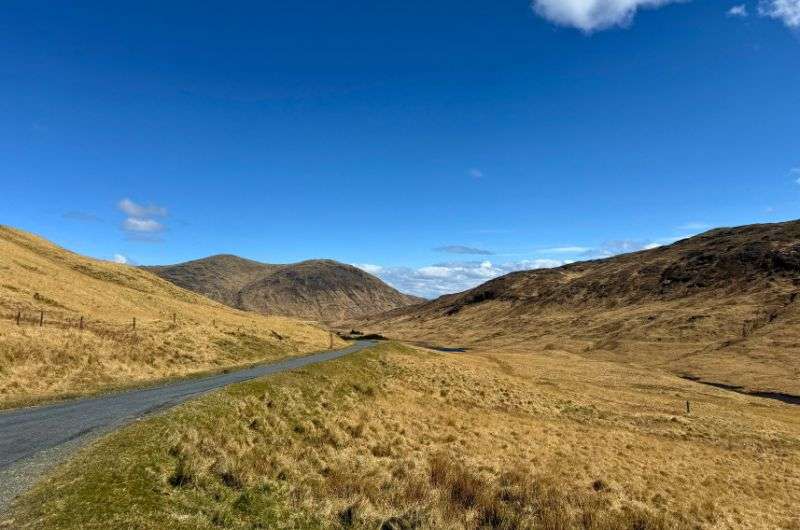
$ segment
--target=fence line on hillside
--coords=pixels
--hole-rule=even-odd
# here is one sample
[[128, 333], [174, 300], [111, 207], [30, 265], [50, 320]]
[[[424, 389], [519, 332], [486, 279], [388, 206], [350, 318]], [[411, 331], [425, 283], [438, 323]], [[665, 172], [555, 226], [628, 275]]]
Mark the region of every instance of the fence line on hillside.
[[[244, 332], [257, 333], [258, 327], [255, 322], [232, 325], [221, 324], [215, 317], [207, 322], [202, 322], [192, 319], [181, 320], [176, 312], [165, 315], [161, 318], [145, 319], [133, 316], [125, 321], [112, 321], [97, 319], [91, 319], [79, 314], [55, 310], [49, 311], [39, 308], [31, 308], [10, 310], [7, 305], [5, 311], [0, 307], [0, 321], [10, 321], [16, 326], [20, 328], [75, 330], [81, 332], [86, 331], [98, 335], [123, 339], [136, 336], [136, 331], [159, 331], [163, 332], [188, 327], [209, 325], [226, 333], [240, 333]], [[284, 337], [271, 329], [272, 336], [282, 341]]]
[[[41, 309], [29, 308], [0, 312], [0, 320], [12, 321], [16, 326], [31, 328], [56, 328], [65, 330], [72, 329], [80, 331], [88, 331], [100, 334], [116, 334], [133, 332], [144, 329], [150, 329], [154, 326], [162, 327], [164, 331], [177, 328], [179, 323], [176, 312], [166, 318], [147, 320], [143, 320], [139, 317], [132, 316], [126, 322], [90, 319], [80, 314], [69, 314], [59, 311], [48, 311]], [[201, 325], [195, 321], [184, 321], [183, 324], [194, 325]], [[216, 318], [209, 322], [213, 327], [217, 327]]]

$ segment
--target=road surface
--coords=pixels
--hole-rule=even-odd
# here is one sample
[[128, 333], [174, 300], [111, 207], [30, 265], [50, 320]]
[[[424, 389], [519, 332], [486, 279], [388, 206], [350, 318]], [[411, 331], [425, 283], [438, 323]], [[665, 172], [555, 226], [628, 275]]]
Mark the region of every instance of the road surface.
[[154, 387], [62, 402], [50, 405], [0, 412], [0, 514], [6, 510], [11, 500], [34, 482], [42, 473], [56, 464], [79, 446], [98, 436], [150, 414], [176, 405], [197, 396], [228, 385], [333, 359], [373, 346], [376, 341], [359, 341], [347, 348], [288, 359], [271, 364], [265, 364], [233, 372], [174, 382]]

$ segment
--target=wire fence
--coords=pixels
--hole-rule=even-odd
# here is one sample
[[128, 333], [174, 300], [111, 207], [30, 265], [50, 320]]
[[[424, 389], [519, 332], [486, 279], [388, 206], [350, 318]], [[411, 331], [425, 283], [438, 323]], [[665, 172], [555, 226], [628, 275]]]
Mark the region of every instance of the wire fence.
[[[254, 321], [251, 326], [246, 324], [233, 325], [212, 319], [206, 323], [191, 319], [181, 319], [176, 312], [156, 318], [131, 317], [125, 320], [112, 321], [97, 319], [90, 319], [82, 315], [53, 310], [50, 311], [38, 308], [28, 308], [10, 311], [0, 309], [0, 320], [11, 321], [12, 326], [23, 328], [33, 328], [71, 330], [82, 332], [86, 331], [103, 337], [123, 340], [135, 337], [137, 331], [168, 332], [181, 328], [208, 325], [227, 334], [231, 333], [254, 335], [268, 331], [273, 338], [282, 341], [288, 339], [274, 330], [259, 328]], [[334, 342], [333, 333], [330, 333], [330, 344], [332, 349]]]
[[[157, 319], [143, 319], [139, 317], [134, 317], [121, 321], [112, 321], [97, 319], [90, 319], [84, 316], [62, 312], [28, 308], [14, 311], [0, 311], [0, 320], [10, 321], [15, 327], [54, 328], [64, 330], [86, 331], [102, 335], [123, 335], [132, 333], [138, 330], [167, 331], [177, 328], [181, 323], [178, 317], [177, 313]], [[198, 322], [186, 321], [182, 324], [198, 325]], [[210, 325], [217, 327], [217, 321], [211, 320]]]

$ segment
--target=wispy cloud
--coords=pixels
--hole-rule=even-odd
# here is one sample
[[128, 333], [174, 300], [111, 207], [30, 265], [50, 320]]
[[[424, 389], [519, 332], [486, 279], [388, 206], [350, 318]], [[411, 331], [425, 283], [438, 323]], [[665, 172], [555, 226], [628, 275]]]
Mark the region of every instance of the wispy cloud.
[[545, 254], [581, 254], [586, 252], [592, 250], [591, 247], [579, 246], [562, 246], [558, 247], [554, 247], [542, 249], [538, 252]]
[[585, 32], [590, 32], [618, 26], [626, 26], [630, 24], [638, 10], [644, 8], [654, 8], [682, 0], [532, 0], [532, 8], [539, 15], [555, 24], [577, 28]]
[[471, 168], [468, 172], [469, 176], [470, 176], [475, 179], [480, 179], [484, 177], [484, 173], [482, 170], [475, 168]]
[[621, 254], [640, 251], [647, 249], [654, 241], [620, 240], [612, 240], [605, 242], [598, 247], [587, 252], [584, 256], [595, 258], [609, 257]]
[[155, 217], [165, 217], [168, 213], [166, 208], [152, 204], [146, 205], [142, 205], [135, 202], [128, 198], [124, 198], [118, 202], [118, 206], [119, 210], [132, 217], [140, 218]]
[[703, 222], [693, 221], [695, 222], [688, 222], [678, 227], [679, 230], [690, 231], [703, 231], [712, 228], [711, 224]]
[[145, 233], [150, 234], [163, 232], [164, 228], [164, 225], [152, 219], [126, 218], [123, 223], [123, 229], [128, 232]]
[[727, 16], [731, 17], [735, 17], [744, 18], [748, 16], [747, 5], [743, 4], [733, 6], [726, 12]]
[[453, 254], [472, 255], [484, 255], [486, 256], [495, 254], [493, 252], [488, 250], [472, 247], [461, 245], [446, 245], [434, 249], [435, 251], [440, 252]]
[[129, 259], [124, 255], [120, 254], [114, 254], [113, 259], [114, 262], [120, 264], [127, 264], [129, 263]]
[[791, 177], [795, 178], [795, 182], [800, 185], [800, 167], [796, 167], [791, 169], [789, 173]]
[[759, 15], [780, 20], [787, 26], [791, 28], [800, 28], [800, 0], [761, 0], [758, 6]]
[[82, 222], [102, 222], [102, 219], [96, 215], [91, 213], [79, 211], [72, 211], [68, 212], [65, 212], [62, 216], [63, 219]]

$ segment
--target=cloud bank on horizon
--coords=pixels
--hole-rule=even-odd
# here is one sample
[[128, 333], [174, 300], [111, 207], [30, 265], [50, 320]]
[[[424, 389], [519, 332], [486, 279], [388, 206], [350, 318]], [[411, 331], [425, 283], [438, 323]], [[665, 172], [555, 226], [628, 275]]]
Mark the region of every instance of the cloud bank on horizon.
[[391, 286], [405, 293], [432, 299], [443, 295], [465, 291], [492, 279], [517, 271], [559, 267], [578, 261], [607, 258], [626, 253], [652, 249], [687, 238], [712, 226], [707, 223], [691, 222], [677, 228], [683, 231], [682, 235], [641, 241], [633, 240], [612, 240], [593, 247], [569, 246], [543, 248], [536, 252], [545, 256], [535, 259], [528, 259], [499, 263], [488, 260], [478, 261], [460, 261], [441, 263], [418, 268], [358, 263], [352, 265], [380, 278]]
[[499, 264], [495, 264], [488, 260], [441, 263], [420, 268], [402, 267], [386, 267], [370, 264], [354, 264], [359, 268], [378, 277], [393, 287], [403, 292], [431, 299], [446, 294], [463, 291], [495, 278], [515, 271], [555, 267], [565, 264], [566, 261], [551, 259], [535, 259]]
[[[670, 4], [687, 2], [692, 0], [532, 0], [531, 7], [538, 15], [558, 25], [577, 28], [587, 33], [617, 27], [624, 27], [631, 24], [637, 12], [641, 9], [654, 9]], [[789, 28], [800, 28], [800, 0], [761, 0], [757, 3], [759, 16], [781, 20]], [[726, 13], [730, 16], [746, 17], [748, 13], [746, 4], [741, 4], [730, 7]]]

